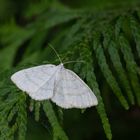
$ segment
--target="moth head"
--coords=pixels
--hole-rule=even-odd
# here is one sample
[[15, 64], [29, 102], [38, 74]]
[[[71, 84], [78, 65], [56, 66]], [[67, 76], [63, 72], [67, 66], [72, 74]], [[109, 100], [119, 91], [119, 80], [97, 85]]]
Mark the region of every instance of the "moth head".
[[58, 66], [58, 67], [63, 68], [64, 66], [63, 62], [62, 64], [61, 62]]

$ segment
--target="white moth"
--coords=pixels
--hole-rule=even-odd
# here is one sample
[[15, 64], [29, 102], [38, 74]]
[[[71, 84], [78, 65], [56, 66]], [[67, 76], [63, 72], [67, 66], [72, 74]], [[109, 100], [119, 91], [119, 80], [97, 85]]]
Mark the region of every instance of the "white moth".
[[17, 72], [11, 76], [11, 80], [16, 84], [18, 88], [25, 92], [33, 99], [41, 101], [42, 100], [50, 99], [59, 106], [63, 108], [85, 108], [93, 106], [98, 104], [97, 98], [96, 97], [90, 88], [82, 81], [78, 75], [77, 75], [72, 71], [65, 68], [64, 67], [62, 62], [59, 56], [55, 50], [54, 50], [59, 58], [61, 62], [61, 64], [57, 65], [48, 64], [29, 68]]
[[43, 100], [50, 99], [59, 106], [63, 108], [85, 108], [93, 106], [98, 104], [97, 98], [96, 97], [90, 88], [82, 81], [78, 75], [77, 75], [72, 71], [65, 68], [64, 68], [63, 64], [61, 64], [57, 66], [50, 64], [46, 64], [48, 65], [43, 65], [30, 68], [19, 71], [12, 75], [11, 80], [16, 84], [18, 88], [27, 93], [32, 99], [39, 100]]

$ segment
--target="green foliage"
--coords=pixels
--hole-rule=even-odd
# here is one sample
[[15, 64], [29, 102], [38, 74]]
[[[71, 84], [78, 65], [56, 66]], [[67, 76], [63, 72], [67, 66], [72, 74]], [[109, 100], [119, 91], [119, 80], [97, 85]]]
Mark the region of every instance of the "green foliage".
[[0, 131], [1, 129], [0, 138], [1, 140], [5, 140], [7, 139], [12, 140], [16, 139], [14, 137], [14, 134], [17, 130], [17, 136], [19, 140], [24, 140], [26, 135], [27, 121], [27, 117], [26, 106], [25, 101], [26, 103], [26, 98], [25, 94], [21, 93], [21, 92], [14, 89], [15, 88], [10, 87], [12, 91], [6, 91], [3, 89], [1, 89], [1, 93], [4, 93], [1, 96], [1, 100], [0, 117], [0, 125], [1, 123]]
[[[97, 58], [99, 62], [98, 61], [101, 70], [103, 74], [106, 79], [106, 80], [112, 89], [114, 93], [117, 97], [121, 103], [124, 108], [127, 109], [129, 108], [128, 104], [123, 95], [122, 94], [121, 90], [110, 69], [109, 68], [109, 67], [106, 61], [105, 55], [103, 51], [103, 47], [100, 45], [98, 45], [98, 42], [94, 42], [93, 45], [95, 52]], [[97, 39], [99, 38], [95, 36]]]
[[68, 140], [68, 138], [64, 132], [58, 121], [54, 111], [50, 102], [49, 101], [45, 101], [43, 104], [43, 109], [46, 114], [46, 116], [48, 116], [50, 122], [53, 129], [53, 139], [56, 140], [60, 140], [58, 139], [63, 140]]
[[81, 52], [80, 54], [80, 58], [86, 62], [87, 63], [83, 66], [82, 66], [80, 70], [82, 71], [85, 76], [86, 79], [89, 86], [91, 87], [95, 94], [97, 98], [99, 103], [97, 107], [96, 107], [102, 122], [104, 130], [108, 139], [110, 140], [112, 139], [112, 135], [110, 126], [109, 122], [105, 109], [102, 97], [101, 96], [101, 95], [98, 84], [96, 78], [94, 71], [93, 63], [92, 54], [89, 48], [89, 42], [88, 45], [85, 43], [83, 43], [80, 48], [79, 48]]
[[[85, 63], [73, 63], [66, 65], [66, 67], [76, 72], [91, 88], [97, 97], [99, 103], [96, 107], [98, 113], [100, 117], [104, 131], [108, 140], [112, 140], [112, 134], [105, 102], [103, 96], [102, 85], [107, 84], [109, 93], [114, 94], [119, 105], [123, 108], [127, 110], [133, 105], [140, 105], [140, 89], [139, 85], [140, 71], [139, 63], [140, 55], [140, 22], [139, 24], [140, 16], [140, 11], [135, 8], [114, 10], [109, 9], [96, 13], [90, 9], [90, 10], [81, 9], [75, 10], [68, 8], [56, 1], [49, 2], [47, 1], [36, 2], [32, 5], [29, 4], [26, 10], [23, 10], [21, 16], [26, 21], [25, 25], [20, 24], [16, 18], [5, 24], [0, 24], [0, 70], [1, 68], [0, 77], [0, 140], [26, 140], [26, 134], [28, 121], [28, 115], [34, 114], [34, 119], [39, 123], [44, 118], [49, 121], [52, 128], [53, 136], [53, 140], [67, 140], [69, 139], [65, 132], [66, 131], [63, 125], [63, 116], [66, 112], [62, 109], [58, 108], [49, 101], [44, 101], [40, 102], [30, 99], [27, 94], [20, 91], [10, 82], [10, 76], [15, 72], [26, 67], [50, 63], [56, 64], [60, 63], [54, 52], [47, 44], [51, 43], [60, 55], [61, 58], [64, 62], [72, 60], [76, 61], [83, 60]], [[105, 96], [109, 96], [107, 92]], [[93, 107], [91, 110], [96, 108]]]

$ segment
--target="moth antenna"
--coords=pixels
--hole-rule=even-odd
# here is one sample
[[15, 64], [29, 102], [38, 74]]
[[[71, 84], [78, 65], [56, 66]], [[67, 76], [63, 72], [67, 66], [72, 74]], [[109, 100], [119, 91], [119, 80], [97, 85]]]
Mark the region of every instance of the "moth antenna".
[[48, 44], [50, 48], [52, 48], [55, 53], [57, 56], [60, 62], [60, 63], [64, 64], [63, 63], [59, 55], [55, 49], [51, 44]]
[[80, 63], [78, 62], [82, 63], [85, 63], [85, 61], [81, 61], [83, 60], [79, 61], [69, 61], [62, 64], [74, 63]]

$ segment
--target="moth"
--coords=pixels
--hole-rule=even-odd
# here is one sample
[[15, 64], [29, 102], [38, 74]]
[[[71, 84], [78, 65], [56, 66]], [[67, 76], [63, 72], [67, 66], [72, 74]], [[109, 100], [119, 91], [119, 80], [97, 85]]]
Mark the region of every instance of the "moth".
[[49, 99], [60, 107], [68, 109], [69, 108], [85, 108], [97, 105], [98, 103], [97, 99], [93, 92], [92, 91], [88, 86], [77, 74], [70, 70], [65, 68], [62, 62], [58, 65], [49, 64], [37, 66], [21, 70], [17, 72], [11, 76], [11, 79], [16, 86], [20, 89], [28, 94], [32, 99], [40, 101]]

